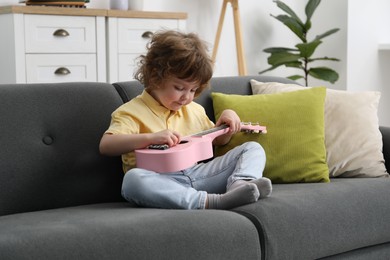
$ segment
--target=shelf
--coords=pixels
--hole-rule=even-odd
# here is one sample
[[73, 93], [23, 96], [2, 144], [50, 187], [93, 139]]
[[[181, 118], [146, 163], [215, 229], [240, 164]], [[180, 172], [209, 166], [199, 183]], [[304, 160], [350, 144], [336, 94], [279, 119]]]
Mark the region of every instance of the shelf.
[[180, 19], [184, 20], [188, 17], [187, 13], [181, 12], [161, 12], [143, 11], [121, 10], [98, 9], [82, 8], [56, 7], [44, 6], [28, 6], [21, 4], [20, 5], [8, 6], [0, 6], [0, 14], [14, 13], [33, 14], [40, 14], [63, 15], [69, 15], [92, 16], [119, 17], [126, 18], [139, 18], [154, 19], [152, 18], [161, 19]]
[[380, 43], [379, 45], [378, 43], [378, 48], [379, 50], [383, 50], [390, 51], [390, 43]]

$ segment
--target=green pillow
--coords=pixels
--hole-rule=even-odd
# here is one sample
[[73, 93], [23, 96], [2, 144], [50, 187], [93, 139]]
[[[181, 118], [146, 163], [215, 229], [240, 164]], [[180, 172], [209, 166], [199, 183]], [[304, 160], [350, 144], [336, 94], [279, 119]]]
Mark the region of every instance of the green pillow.
[[326, 93], [326, 88], [318, 87], [299, 91], [257, 95], [235, 95], [219, 93], [212, 93], [215, 115], [218, 119], [224, 109], [234, 109], [243, 122], [259, 123], [267, 127], [268, 134], [253, 134], [239, 133], [233, 136], [231, 140], [226, 146], [216, 147], [215, 156], [222, 155], [236, 146], [248, 141], [258, 141], [265, 150], [267, 158], [266, 165], [263, 175], [269, 178], [275, 183], [318, 182], [329, 182], [329, 171], [326, 160], [326, 150], [324, 140], [324, 105]]

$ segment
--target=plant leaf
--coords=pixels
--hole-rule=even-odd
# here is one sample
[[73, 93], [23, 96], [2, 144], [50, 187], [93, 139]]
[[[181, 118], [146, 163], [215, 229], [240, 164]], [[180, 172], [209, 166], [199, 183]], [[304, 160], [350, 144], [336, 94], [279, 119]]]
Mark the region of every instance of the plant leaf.
[[302, 25], [303, 25], [303, 22], [301, 20], [291, 8], [283, 2], [281, 1], [274, 1], [280, 9], [281, 9], [286, 13], [290, 15], [291, 17], [297, 21]]
[[339, 76], [337, 72], [329, 68], [325, 67], [318, 67], [314, 68], [310, 68], [308, 72], [310, 76], [311, 76], [318, 79], [330, 82], [333, 84], [334, 83], [338, 80]]
[[264, 70], [259, 72], [259, 74], [263, 74], [264, 73], [275, 69], [281, 66], [285, 65], [287, 67], [291, 67], [298, 68], [302, 69], [301, 64], [302, 63], [298, 61], [298, 62], [282, 63], [276, 65], [268, 68]]
[[320, 57], [322, 58], [317, 58], [309, 59], [308, 61], [310, 62], [322, 60], [333, 61], [340, 61], [340, 59], [334, 58], [324, 57]]
[[293, 75], [286, 78], [293, 80], [296, 80], [304, 78], [302, 75]]
[[269, 56], [268, 61], [268, 63], [273, 66], [277, 66], [284, 65], [288, 63], [295, 62], [299, 61], [300, 55], [289, 53], [273, 53]]
[[276, 19], [283, 23], [286, 26], [295, 34], [304, 42], [306, 42], [306, 32], [303, 24], [291, 17], [286, 15], [280, 15], [276, 16], [270, 15], [272, 16]]
[[264, 70], [259, 72], [258, 74], [262, 74], [268, 71], [269, 71], [273, 70], [282, 65], [282, 64], [277, 66], [273, 66]]
[[318, 6], [320, 4], [321, 0], [309, 0], [309, 1], [306, 6], [305, 8], [306, 18], [307, 16], [307, 21], [306, 23], [311, 20], [311, 18], [314, 12]]
[[298, 61], [294, 62], [291, 62], [283, 64], [287, 67], [300, 68], [302, 69], [302, 62]]
[[298, 51], [300, 50], [296, 49], [281, 47], [274, 47], [270, 48], [267, 48], [263, 50], [264, 52], [268, 53], [272, 53], [289, 52], [300, 52]]
[[335, 28], [333, 29], [332, 29], [320, 35], [317, 35], [315, 38], [315, 40], [319, 40], [330, 35], [335, 33], [340, 30], [339, 28]]
[[300, 56], [307, 59], [307, 58], [311, 57], [313, 53], [314, 53], [316, 49], [316, 48], [323, 42], [319, 40], [315, 40], [313, 41], [308, 43], [304, 43], [298, 44], [295, 46], [299, 49], [300, 53]]
[[310, 20], [307, 20], [304, 26], [307, 33], [311, 28], [311, 26], [312, 24]]

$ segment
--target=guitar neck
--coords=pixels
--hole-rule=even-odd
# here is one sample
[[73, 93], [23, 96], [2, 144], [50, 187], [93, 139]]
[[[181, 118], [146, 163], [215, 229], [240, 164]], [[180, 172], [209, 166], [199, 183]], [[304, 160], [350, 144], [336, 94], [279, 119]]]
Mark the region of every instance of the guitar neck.
[[[206, 136], [213, 139], [220, 135], [224, 134], [228, 131], [229, 127], [229, 126], [224, 124], [217, 127], [212, 128], [192, 135], [192, 137], [206, 137]], [[255, 125], [251, 125], [251, 123], [242, 123], [241, 126], [241, 131], [256, 133], [260, 133], [264, 134], [267, 133], [266, 127], [265, 126]]]
[[229, 126], [227, 125], [223, 125], [216, 127], [203, 131], [200, 132], [193, 135], [191, 136], [198, 137], [199, 137], [211, 134], [216, 132], [222, 130], [229, 128]]

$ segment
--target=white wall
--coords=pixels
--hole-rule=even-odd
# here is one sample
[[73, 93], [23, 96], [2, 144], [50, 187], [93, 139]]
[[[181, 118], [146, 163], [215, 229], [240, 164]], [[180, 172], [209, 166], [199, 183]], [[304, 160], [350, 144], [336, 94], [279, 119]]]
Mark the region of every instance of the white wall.
[[381, 125], [390, 126], [390, 117], [389, 113], [390, 107], [390, 69], [390, 49], [386, 50], [379, 50], [377, 46], [381, 43], [390, 44], [390, 1], [386, 0], [376, 0], [367, 2], [363, 0], [349, 0], [348, 23], [348, 52], [347, 89], [352, 91], [371, 90], [376, 90], [382, 93], [379, 109], [379, 119]]
[[[380, 125], [390, 126], [390, 85], [390, 50], [379, 50], [378, 45], [382, 43], [390, 44], [390, 0], [323, 0], [313, 17], [313, 26], [310, 39], [316, 35], [336, 27], [342, 29], [337, 33], [324, 39], [324, 43], [319, 47], [315, 56], [329, 56], [339, 58], [341, 62], [331, 62], [317, 63], [313, 65], [324, 65], [335, 69], [340, 75], [340, 79], [334, 84], [310, 78], [310, 86], [323, 85], [330, 88], [353, 91], [372, 90], [380, 91], [382, 95], [379, 110]], [[283, 13], [272, 0], [243, 0], [239, 2], [246, 62], [248, 74], [253, 75], [268, 67], [267, 60], [268, 55], [261, 50], [265, 48], [278, 46], [291, 47], [300, 41], [287, 28], [274, 18], [270, 17], [271, 13], [275, 15]], [[188, 13], [187, 30], [196, 32], [206, 41], [210, 43], [210, 53], [214, 41], [223, 0], [144, 0], [144, 10], [149, 11], [175, 11]], [[232, 9], [228, 6], [217, 57], [215, 76], [238, 75], [235, 46], [234, 29], [232, 19]], [[301, 18], [305, 20], [304, 7], [307, 1], [299, 0], [284, 0]], [[288, 76], [299, 71], [293, 69], [279, 68], [266, 74], [269, 75]], [[109, 0], [91, 0], [87, 7], [96, 8], [109, 8]], [[0, 5], [18, 2], [18, 0], [0, 0]]]
[[[300, 40], [278, 21], [270, 16], [271, 13], [275, 15], [283, 13], [272, 1], [245, 0], [239, 2], [246, 62], [248, 74], [253, 75], [268, 67], [267, 60], [268, 55], [262, 51], [264, 48], [277, 46], [292, 47]], [[321, 33], [336, 27], [342, 29], [338, 33], [325, 39], [324, 43], [318, 48], [317, 56], [330, 56], [340, 58], [342, 62], [330, 62], [313, 64], [318, 66], [323, 65], [329, 66], [339, 72], [341, 78], [335, 85], [314, 79], [309, 82], [310, 85], [326, 85], [338, 89], [345, 89], [346, 83], [346, 77], [347, 17], [347, 0], [326, 0], [321, 3], [314, 16], [312, 33], [310, 39]], [[176, 11], [188, 13], [187, 30], [196, 32], [206, 41], [210, 44], [210, 51], [212, 50], [223, 0], [212, 1], [208, 0], [144, 0], [144, 6], [147, 11]], [[229, 4], [226, 14], [218, 52], [215, 76], [238, 75], [233, 22], [232, 9]], [[285, 0], [285, 2], [297, 12], [304, 21], [304, 9], [306, 1], [298, 0]], [[280, 68], [267, 74], [270, 75], [287, 76], [297, 73], [297, 70]], [[96, 4], [92, 0], [91, 5]]]
[[[327, 56], [339, 58], [341, 62], [333, 62], [315, 63], [314, 65], [324, 65], [335, 69], [340, 75], [340, 79], [334, 84], [310, 78], [310, 86], [321, 85], [336, 89], [355, 91], [366, 90], [379, 90], [382, 94], [379, 111], [380, 124], [390, 126], [390, 117], [388, 112], [390, 108], [390, 72], [390, 50], [378, 50], [378, 43], [390, 43], [390, 0], [323, 0], [313, 17], [312, 37], [333, 28], [338, 28], [342, 29], [333, 35], [324, 39], [324, 43], [319, 47], [315, 56]], [[271, 0], [244, 0], [239, 1], [246, 61], [248, 74], [253, 75], [268, 67], [267, 60], [267, 54], [261, 51], [265, 48], [278, 46], [291, 47], [300, 41], [287, 28], [274, 18], [270, 17], [271, 13], [275, 15], [283, 13]], [[196, 32], [205, 40], [210, 43], [210, 50], [212, 50], [219, 17], [222, 4], [222, 0], [145, 0], [145, 10], [156, 11], [176, 11], [188, 13], [187, 30]], [[215, 76], [238, 75], [231, 8], [228, 6], [218, 52]], [[304, 6], [307, 1], [299, 0], [284, 0], [304, 20]], [[266, 74], [269, 75], [288, 76], [298, 71], [294, 69], [279, 68]], [[106, 0], [91, 0], [91, 5], [103, 5], [109, 2]]]

